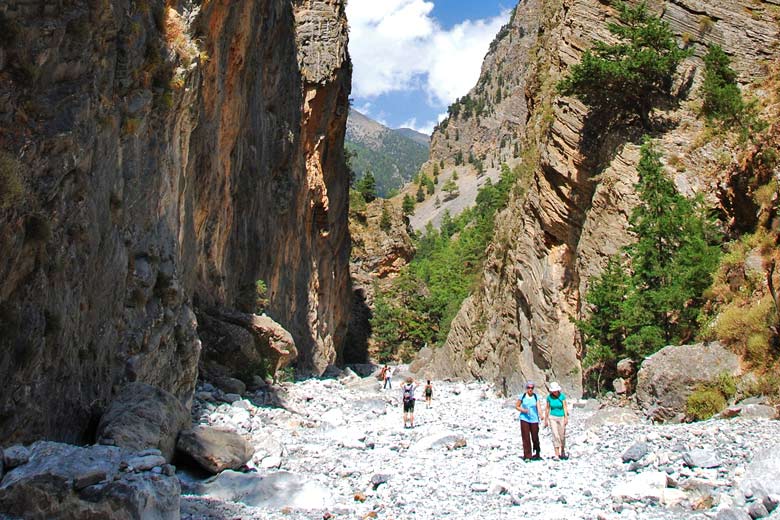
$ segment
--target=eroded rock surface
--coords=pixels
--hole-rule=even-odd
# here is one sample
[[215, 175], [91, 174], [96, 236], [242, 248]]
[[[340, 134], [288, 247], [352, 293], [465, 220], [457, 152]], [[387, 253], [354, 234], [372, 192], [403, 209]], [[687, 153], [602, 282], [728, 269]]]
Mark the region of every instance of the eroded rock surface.
[[[161, 456], [137, 454], [116, 447], [100, 446], [80, 447], [50, 442], [39, 442], [30, 446], [30, 460], [11, 471], [0, 481], [0, 513], [36, 520], [58, 519], [71, 520], [90, 518], [108, 518], [120, 520], [178, 520], [180, 516], [180, 483], [169, 468], [163, 471], [164, 460]], [[141, 466], [136, 463], [146, 458], [155, 460], [151, 465]]]
[[0, 371], [6, 386], [0, 397], [0, 438], [7, 442], [49, 438], [84, 442], [91, 424], [125, 383], [139, 381], [160, 387], [186, 403], [194, 390], [200, 348], [193, 301], [207, 308], [222, 306], [254, 312], [254, 288], [258, 279], [268, 285], [268, 313], [293, 335], [303, 371], [320, 372], [336, 360], [346, 331], [350, 304], [347, 212], [348, 184], [342, 153], [350, 82], [344, 2], [336, 0], [252, 0], [244, 2], [79, 1], [42, 4], [12, 0], [0, 4], [3, 32], [0, 54], [0, 162], [12, 189], [0, 204]]

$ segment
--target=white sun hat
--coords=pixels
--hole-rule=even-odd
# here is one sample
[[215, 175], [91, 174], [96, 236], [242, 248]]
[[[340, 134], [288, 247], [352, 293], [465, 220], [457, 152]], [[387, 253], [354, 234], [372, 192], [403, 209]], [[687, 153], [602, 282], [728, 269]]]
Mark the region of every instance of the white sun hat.
[[562, 390], [561, 386], [556, 382], [554, 382], [550, 384], [549, 389], [550, 392], [559, 392]]

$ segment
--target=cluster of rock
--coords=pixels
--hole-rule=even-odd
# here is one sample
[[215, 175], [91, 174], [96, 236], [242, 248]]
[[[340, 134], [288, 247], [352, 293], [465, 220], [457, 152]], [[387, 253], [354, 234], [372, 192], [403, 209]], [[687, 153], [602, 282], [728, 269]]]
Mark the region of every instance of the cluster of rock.
[[308, 381], [249, 391], [238, 400], [213, 385], [200, 386], [194, 407], [196, 420], [203, 425], [236, 431], [256, 449], [245, 470], [228, 470], [206, 480], [180, 471], [183, 486], [182, 513], [187, 520], [232, 517], [251, 519], [301, 519], [338, 517], [469, 518], [476, 512], [483, 518], [523, 517], [553, 519], [643, 519], [666, 520], [695, 519], [759, 511], [759, 503], [770, 514], [776, 490], [753, 488], [766, 475], [771, 481], [780, 469], [774, 457], [767, 462], [763, 452], [777, 442], [780, 422], [763, 419], [716, 420], [695, 424], [653, 425], [648, 418], [627, 408], [604, 407], [595, 401], [574, 401], [569, 432], [570, 461], [553, 462], [551, 440], [544, 429], [542, 435], [543, 462], [523, 463], [514, 403], [495, 396], [493, 387], [480, 383], [435, 382], [432, 409], [418, 399], [414, 430], [402, 428], [400, 379], [409, 373], [401, 369], [392, 390], [384, 391], [374, 376], [362, 377], [352, 370], [334, 371], [334, 379]]

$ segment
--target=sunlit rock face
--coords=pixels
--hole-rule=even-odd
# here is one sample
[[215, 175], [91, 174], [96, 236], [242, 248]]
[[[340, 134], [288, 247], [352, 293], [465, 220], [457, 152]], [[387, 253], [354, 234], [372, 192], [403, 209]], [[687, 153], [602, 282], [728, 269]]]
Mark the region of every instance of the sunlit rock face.
[[[627, 220], [638, 199], [634, 191], [639, 145], [644, 132], [638, 124], [626, 123], [596, 135], [588, 124], [586, 108], [578, 101], [556, 95], [555, 85], [595, 39], [609, 40], [607, 23], [616, 19], [616, 10], [598, 0], [559, 0], [552, 2], [529, 0], [519, 4], [510, 24], [502, 31], [485, 59], [481, 79], [469, 96], [476, 105], [485, 104], [481, 116], [451, 117], [433, 134], [432, 158], [450, 162], [457, 151], [490, 161], [522, 166], [524, 177], [509, 207], [499, 216], [478, 289], [464, 303], [443, 348], [422, 353], [418, 367], [429, 375], [492, 379], [509, 394], [519, 389], [525, 379], [560, 382], [571, 396], [582, 393], [581, 340], [572, 320], [583, 317], [589, 280], [603, 270], [610, 256], [631, 241]], [[739, 180], [717, 163], [718, 145], [701, 141], [704, 123], [697, 115], [697, 100], [703, 72], [702, 57], [710, 43], [720, 44], [730, 55], [743, 86], [767, 75], [766, 60], [776, 56], [777, 31], [770, 4], [742, 0], [733, 2], [673, 0], [649, 2], [694, 54], [680, 66], [674, 89], [680, 103], [655, 111], [657, 145], [679, 190], [686, 195], [702, 193], [713, 206], [719, 206], [733, 227], [756, 212], [748, 197], [740, 196]]]
[[348, 179], [343, 166], [343, 143], [351, 75], [343, 1], [329, 0], [170, 3], [159, 0], [77, 0], [63, 5], [11, 0], [0, 6], [0, 194], [0, 330], [0, 368], [5, 388], [0, 397], [0, 437], [11, 443], [43, 437], [71, 441], [88, 440], [96, 419], [119, 387], [130, 381], [143, 381], [167, 390], [187, 404], [194, 390], [200, 346], [194, 308], [221, 306], [250, 309], [257, 279], [268, 284], [268, 314], [293, 334], [303, 371], [320, 372], [337, 357], [346, 332], [350, 303], [347, 211]]

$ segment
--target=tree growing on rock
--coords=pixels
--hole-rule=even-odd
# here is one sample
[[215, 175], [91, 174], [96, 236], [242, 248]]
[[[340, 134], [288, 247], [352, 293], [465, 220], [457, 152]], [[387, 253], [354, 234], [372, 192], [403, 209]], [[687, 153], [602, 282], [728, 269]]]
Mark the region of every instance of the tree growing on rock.
[[364, 176], [357, 182], [356, 187], [357, 191], [361, 194], [366, 202], [371, 202], [376, 199], [376, 181], [374, 175], [369, 171], [367, 171]]
[[709, 287], [720, 256], [720, 237], [700, 198], [689, 199], [678, 193], [673, 182], [665, 174], [658, 153], [647, 139], [642, 147], [638, 168], [639, 180], [636, 188], [641, 202], [631, 213], [629, 230], [636, 238], [636, 242], [624, 248], [610, 260], [604, 272], [591, 283], [586, 299], [591, 311], [587, 319], [577, 323], [584, 336], [587, 350], [583, 365], [601, 372], [614, 366], [618, 359], [628, 356], [639, 360], [667, 345], [684, 343], [691, 340], [697, 331], [699, 314], [704, 303], [703, 293]]
[[608, 29], [619, 41], [613, 44], [597, 41], [592, 48], [584, 53], [581, 62], [572, 66], [567, 77], [558, 83], [558, 90], [562, 95], [576, 97], [592, 110], [607, 119], [622, 118], [632, 114], [637, 115], [646, 129], [650, 127], [649, 113], [661, 100], [670, 98], [674, 75], [680, 62], [689, 55], [689, 51], [680, 48], [668, 24], [650, 12], [645, 2], [632, 6], [624, 2], [618, 2], [616, 6], [619, 12], [619, 23], [608, 23]]
[[404, 215], [411, 215], [414, 213], [416, 202], [407, 192], [404, 196], [402, 203], [402, 210]]

